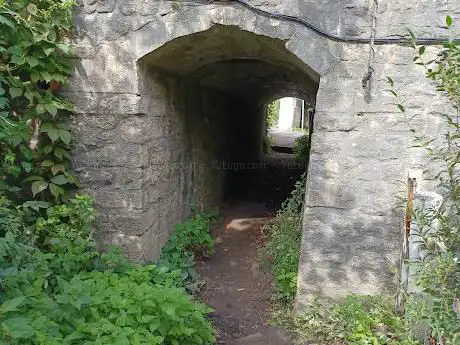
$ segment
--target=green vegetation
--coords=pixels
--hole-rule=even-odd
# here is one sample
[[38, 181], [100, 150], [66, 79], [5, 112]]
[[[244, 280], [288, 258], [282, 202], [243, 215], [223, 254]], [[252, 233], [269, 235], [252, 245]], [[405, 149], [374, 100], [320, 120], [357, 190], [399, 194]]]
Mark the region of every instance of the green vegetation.
[[[393, 81], [389, 77], [390, 91], [397, 100], [397, 106], [401, 111], [413, 136], [414, 147], [424, 148], [430, 158], [427, 170], [438, 184], [438, 192], [442, 194], [443, 202], [439, 207], [415, 205], [413, 217], [416, 228], [415, 240], [422, 246], [424, 259], [420, 261], [410, 263], [417, 271], [416, 284], [422, 293], [409, 295], [406, 301], [406, 314], [412, 323], [426, 325], [428, 334], [433, 342], [444, 344], [460, 344], [460, 125], [459, 120], [460, 98], [460, 48], [452, 43], [445, 43], [441, 53], [433, 60], [429, 60], [424, 46], [419, 47], [413, 42], [417, 54], [413, 61], [425, 67], [428, 78], [435, 83], [440, 94], [449, 101], [452, 111], [442, 117], [444, 121], [442, 133], [434, 133], [430, 136], [420, 135], [412, 125], [413, 117], [409, 117]], [[452, 17], [447, 17], [446, 24], [449, 28], [452, 24]]]
[[42, 0], [28, 1], [17, 0], [6, 2], [0, 0], [0, 164], [0, 343], [13, 345], [146, 344], [168, 345], [179, 344], [202, 345], [214, 343], [214, 332], [206, 316], [209, 308], [193, 301], [183, 288], [186, 283], [184, 262], [193, 258], [192, 252], [202, 249], [204, 253], [212, 252], [212, 241], [208, 234], [209, 215], [196, 215], [178, 228], [164, 252], [164, 263], [161, 267], [153, 265], [139, 265], [129, 262], [116, 248], [104, 254], [98, 251], [92, 238], [92, 224], [95, 217], [92, 201], [89, 197], [76, 194], [79, 184], [70, 167], [71, 136], [68, 120], [72, 105], [60, 98], [56, 92], [60, 85], [65, 85], [72, 70], [71, 47], [66, 43], [71, 31], [71, 13], [73, 1]]
[[283, 204], [275, 219], [272, 222], [265, 224], [262, 230], [268, 234], [268, 240], [266, 246], [261, 249], [260, 253], [262, 260], [268, 263], [274, 278], [276, 287], [276, 302], [284, 307], [291, 307], [297, 290], [297, 275], [300, 253], [301, 229], [301, 212], [303, 203], [305, 186], [305, 173], [301, 180], [297, 182], [294, 190], [291, 195]]
[[[153, 265], [147, 266], [129, 264], [123, 256], [115, 251], [103, 255], [92, 249], [93, 245], [88, 236], [89, 223], [85, 214], [76, 212], [74, 217], [83, 227], [71, 226], [73, 234], [69, 237], [65, 230], [70, 223], [63, 223], [62, 215], [50, 216], [47, 220], [49, 224], [54, 223], [50, 228], [52, 251], [45, 251], [22, 243], [10, 232], [0, 239], [1, 300], [0, 311], [0, 339], [6, 344], [106, 344], [172, 344], [176, 343], [209, 344], [213, 342], [213, 330], [205, 316], [209, 309], [203, 305], [191, 301], [182, 288], [176, 286], [180, 272], [168, 272]], [[75, 209], [83, 208], [92, 213], [88, 198], [78, 197], [75, 201]], [[67, 243], [73, 244], [69, 249]]]
[[293, 153], [297, 162], [304, 165], [306, 167], [308, 166], [310, 151], [310, 141], [309, 134], [304, 134], [296, 139], [294, 145], [293, 149]]
[[298, 315], [281, 312], [275, 315], [274, 323], [285, 327], [293, 331], [297, 336], [299, 343], [332, 344], [352, 344], [373, 345], [396, 344], [405, 345], [416, 344], [415, 340], [409, 336], [409, 326], [405, 319], [394, 312], [394, 300], [386, 296], [353, 296], [327, 304], [322, 304], [317, 301], [312, 302], [305, 313]]
[[[68, 121], [71, 105], [56, 95], [57, 87], [66, 84], [72, 70], [71, 47], [65, 43], [70, 34], [72, 1], [21, 1], [17, 0], [5, 4], [0, 0], [0, 29], [2, 33], [0, 41], [0, 149], [2, 160], [0, 175], [0, 190], [5, 197], [18, 203], [31, 200], [39, 200], [57, 203], [68, 199], [73, 188], [78, 187], [78, 182], [69, 165], [71, 137]], [[35, 203], [32, 208], [44, 209], [49, 205]]]
[[[280, 102], [279, 100], [276, 100], [266, 105], [265, 110], [265, 114], [264, 118], [265, 124], [265, 130], [267, 131], [271, 128], [275, 128], [277, 125], [279, 116]], [[269, 154], [273, 145], [274, 141], [272, 137], [266, 133], [263, 139], [263, 154]]]
[[212, 224], [218, 217], [218, 211], [203, 213], [193, 213], [191, 217], [182, 224], [177, 224], [175, 229], [168, 242], [163, 249], [160, 261], [160, 266], [169, 268], [171, 270], [181, 272], [181, 285], [185, 286], [189, 292], [195, 292], [199, 286], [198, 277], [194, 269], [195, 263], [195, 255], [199, 255], [203, 257], [207, 257], [214, 253], [214, 241], [210, 233], [210, 228]]
[[279, 100], [275, 100], [267, 105], [265, 111], [265, 128], [267, 129], [276, 127], [276, 126], [278, 122], [280, 106], [280, 102]]

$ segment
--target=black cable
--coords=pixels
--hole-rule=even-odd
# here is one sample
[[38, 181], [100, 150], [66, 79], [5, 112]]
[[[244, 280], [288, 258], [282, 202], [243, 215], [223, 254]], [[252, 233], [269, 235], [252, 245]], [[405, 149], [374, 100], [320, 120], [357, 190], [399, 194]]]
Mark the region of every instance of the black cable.
[[[342, 36], [328, 32], [318, 27], [307, 20], [294, 16], [283, 14], [275, 13], [261, 9], [253, 5], [247, 0], [224, 0], [224, 2], [231, 2], [239, 4], [258, 14], [268, 17], [296, 23], [312, 30], [321, 36], [337, 42], [354, 43], [362, 43], [367, 44], [371, 43], [371, 39], [362, 37], [352, 36]], [[414, 42], [418, 45], [439, 45], [448, 42], [460, 43], [460, 38], [451, 39], [447, 37], [427, 38], [417, 37]], [[375, 37], [374, 43], [379, 45], [392, 44], [410, 44], [411, 40], [400, 37]], [[205, 4], [206, 2], [195, 0], [188, 0], [191, 2], [201, 3]]]

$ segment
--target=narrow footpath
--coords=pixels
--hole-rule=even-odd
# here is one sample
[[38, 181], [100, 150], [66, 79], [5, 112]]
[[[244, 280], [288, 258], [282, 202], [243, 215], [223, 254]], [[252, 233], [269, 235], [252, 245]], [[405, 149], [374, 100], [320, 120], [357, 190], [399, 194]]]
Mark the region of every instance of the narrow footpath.
[[263, 243], [263, 235], [261, 231], [261, 226], [272, 217], [272, 212], [266, 210], [263, 204], [241, 202], [233, 205], [229, 205], [222, 210], [223, 224], [213, 229], [213, 235], [216, 241], [216, 254], [209, 260], [199, 263], [197, 268], [200, 275], [206, 282], [201, 298], [215, 310], [211, 317], [218, 332], [218, 344], [235, 345], [239, 344], [250, 345], [286, 345], [290, 344], [285, 334], [280, 330], [268, 326], [268, 321], [270, 317], [270, 298], [272, 291], [272, 280], [269, 274], [262, 269], [257, 258], [257, 250]]

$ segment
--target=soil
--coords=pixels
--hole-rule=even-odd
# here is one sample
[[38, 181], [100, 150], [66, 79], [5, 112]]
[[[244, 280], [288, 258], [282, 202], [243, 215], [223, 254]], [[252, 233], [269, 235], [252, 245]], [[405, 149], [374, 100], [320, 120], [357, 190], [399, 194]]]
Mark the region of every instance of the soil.
[[241, 171], [235, 174], [230, 181], [227, 202], [220, 210], [224, 221], [211, 231], [216, 242], [216, 252], [212, 258], [198, 263], [197, 270], [205, 284], [200, 297], [215, 310], [210, 316], [218, 333], [218, 344], [235, 345], [287, 345], [292, 343], [283, 331], [269, 326], [271, 297], [273, 293], [273, 280], [269, 272], [262, 268], [258, 256], [258, 249], [264, 244], [265, 238], [261, 226], [272, 218], [283, 202], [290, 194], [306, 167], [296, 165], [293, 155], [282, 152], [273, 152], [265, 157], [264, 164], [257, 170]]
[[222, 210], [223, 218], [223, 224], [213, 229], [213, 235], [216, 241], [216, 253], [210, 260], [199, 263], [197, 267], [199, 274], [207, 282], [200, 297], [216, 311], [210, 315], [218, 332], [218, 344], [257, 344], [276, 345], [289, 344], [285, 340], [285, 336], [279, 331], [268, 326], [268, 321], [270, 317], [270, 299], [272, 292], [272, 280], [269, 273], [260, 266], [257, 256], [257, 249], [263, 244], [264, 238], [261, 227], [266, 221], [272, 217], [272, 212], [266, 209], [263, 204], [242, 202], [228, 205]]

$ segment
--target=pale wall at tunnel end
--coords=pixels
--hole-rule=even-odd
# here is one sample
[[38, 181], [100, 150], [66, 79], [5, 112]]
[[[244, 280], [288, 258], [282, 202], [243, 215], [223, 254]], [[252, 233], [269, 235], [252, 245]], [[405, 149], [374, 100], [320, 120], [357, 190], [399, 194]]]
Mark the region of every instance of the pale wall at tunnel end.
[[[397, 196], [403, 193], [408, 170], [423, 167], [424, 157], [420, 150], [410, 148], [409, 134], [387, 91], [386, 77], [391, 76], [402, 90], [408, 111], [422, 114], [416, 124], [421, 133], [434, 133], [445, 108], [420, 68], [412, 63], [413, 50], [399, 45], [377, 46], [370, 92], [362, 88], [361, 81], [368, 68], [369, 46], [332, 42], [297, 24], [266, 18], [239, 5], [166, 1], [82, 0], [75, 13], [76, 31], [75, 43], [77, 55], [76, 68], [68, 95], [75, 105], [74, 128], [76, 135], [74, 167], [81, 177], [86, 190], [94, 196], [101, 216], [98, 221], [98, 238], [103, 245], [114, 243], [122, 246], [134, 260], [152, 260], [158, 256], [174, 225], [186, 217], [192, 204], [207, 201], [205, 182], [212, 172], [196, 170], [197, 164], [213, 157], [202, 157], [195, 152], [206, 143], [206, 137], [189, 150], [190, 143], [182, 139], [188, 132], [187, 120], [178, 117], [177, 90], [181, 84], [175, 78], [146, 86], [142, 79], [142, 57], [176, 38], [207, 30], [215, 25], [232, 26], [260, 35], [283, 40], [286, 47], [320, 77], [303, 223], [303, 238], [299, 280], [299, 299], [300, 304], [313, 296], [339, 296], [351, 293], [372, 293], [395, 289], [395, 278], [389, 273], [398, 265], [403, 217]], [[308, 0], [253, 0], [253, 4], [264, 9], [298, 16], [313, 22], [321, 28], [337, 34], [369, 36], [373, 1], [353, 0], [326, 1]], [[446, 35], [448, 31], [443, 26], [445, 15], [460, 17], [460, 1], [409, 1], [378, 1], [376, 36], [404, 35], [408, 27], [427, 36]], [[220, 107], [219, 100], [190, 105], [197, 114], [204, 107]], [[219, 176], [213, 176], [213, 189], [220, 186]]]

